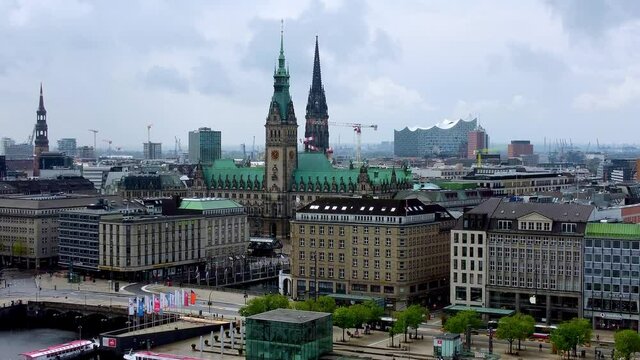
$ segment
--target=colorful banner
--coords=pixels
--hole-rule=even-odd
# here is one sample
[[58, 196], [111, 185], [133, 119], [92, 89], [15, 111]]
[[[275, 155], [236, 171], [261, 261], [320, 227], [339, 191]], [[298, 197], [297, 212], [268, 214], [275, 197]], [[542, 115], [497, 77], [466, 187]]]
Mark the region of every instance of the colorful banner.
[[195, 292], [192, 290], [191, 289], [190, 296], [190, 303], [191, 305], [195, 305], [196, 304], [196, 300], [197, 296]]
[[137, 305], [137, 316], [139, 317], [143, 317], [144, 315], [144, 303], [142, 298], [140, 298], [136, 297]]
[[158, 313], [160, 312], [160, 307], [161, 309], [160, 303], [160, 299], [154, 293], [153, 298], [153, 312]]
[[175, 295], [174, 293], [170, 293], [169, 296], [169, 307], [171, 308], [175, 308], [176, 306], [175, 299]]
[[152, 298], [146, 295], [145, 296], [145, 305], [146, 313], [148, 314], [152, 314], [153, 312], [153, 305]]
[[188, 307], [189, 305], [189, 295], [183, 288], [182, 292], [182, 296], [183, 302], [184, 307]]

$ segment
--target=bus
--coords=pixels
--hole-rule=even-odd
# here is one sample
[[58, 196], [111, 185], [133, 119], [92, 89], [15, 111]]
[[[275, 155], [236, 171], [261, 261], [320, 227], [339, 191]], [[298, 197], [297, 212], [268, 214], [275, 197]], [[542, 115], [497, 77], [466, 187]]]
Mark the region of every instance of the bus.
[[536, 324], [534, 330], [532, 337], [536, 339], [541, 339], [545, 340], [549, 339], [552, 332], [558, 328], [554, 325], [550, 325]]

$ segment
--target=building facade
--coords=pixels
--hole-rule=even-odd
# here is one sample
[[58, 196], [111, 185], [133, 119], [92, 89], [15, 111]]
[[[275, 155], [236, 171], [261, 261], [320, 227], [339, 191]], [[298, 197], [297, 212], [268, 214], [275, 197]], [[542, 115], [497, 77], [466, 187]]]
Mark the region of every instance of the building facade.
[[3, 265], [10, 265], [31, 268], [38, 268], [52, 265], [56, 262], [58, 254], [58, 236], [59, 216], [62, 212], [72, 209], [82, 209], [98, 200], [98, 196], [66, 194], [68, 195], [7, 195], [0, 198], [0, 251]]
[[573, 174], [552, 172], [530, 172], [513, 169], [498, 170], [490, 168], [474, 168], [472, 172], [463, 177], [459, 182], [466, 183], [472, 183], [481, 188], [490, 188], [495, 196], [528, 195], [543, 192], [563, 191], [575, 187], [575, 177]]
[[76, 155], [77, 142], [76, 138], [62, 138], [57, 141], [57, 150], [67, 155], [68, 156], [75, 157]]
[[[582, 284], [583, 280], [583, 239], [587, 222], [593, 210], [592, 206], [569, 204], [504, 202], [499, 199], [491, 199], [462, 217], [452, 235], [451, 247], [458, 247], [458, 256], [453, 256], [452, 273], [458, 271], [458, 281], [451, 291], [464, 304], [487, 307], [510, 309], [532, 315], [538, 322], [555, 323], [583, 316]], [[463, 287], [461, 276], [466, 273], [469, 281], [473, 275], [476, 284], [478, 273], [478, 236], [482, 236], [484, 248], [482, 252], [482, 284], [485, 290], [482, 298], [471, 294], [471, 284]], [[469, 244], [474, 233], [476, 244]], [[471, 261], [475, 261], [475, 267], [471, 270]], [[463, 242], [466, 233], [467, 245]]]
[[454, 121], [447, 120], [428, 128], [420, 128], [410, 129], [407, 127], [401, 130], [394, 130], [394, 155], [401, 157], [449, 156], [460, 156], [464, 157], [467, 153], [467, 142], [469, 133], [477, 128], [477, 119], [467, 121], [461, 119]]
[[456, 221], [445, 209], [438, 205], [426, 205], [416, 199], [400, 200], [387, 200], [359, 198], [323, 198], [315, 201], [299, 210], [291, 224], [292, 228], [291, 241], [292, 246], [291, 257], [292, 296], [299, 299], [328, 294], [345, 294], [386, 298], [388, 304], [401, 308], [408, 303], [419, 302], [430, 305], [446, 301], [449, 275], [449, 231]]
[[151, 142], [145, 142], [144, 144], [143, 142], [143, 147], [144, 159], [149, 160], [163, 159], [162, 152], [162, 145], [161, 143]]
[[511, 158], [524, 156], [529, 155], [533, 155], [534, 151], [533, 144], [531, 144], [529, 140], [512, 140], [508, 147], [508, 157]]
[[210, 199], [182, 199], [178, 208], [174, 215], [159, 214], [136, 216], [123, 216], [119, 218], [101, 220], [99, 227], [99, 270], [114, 273], [119, 277], [135, 280], [166, 279], [175, 276], [183, 276], [189, 269], [209, 261], [221, 260], [227, 257], [245, 254], [249, 241], [249, 236], [246, 211], [239, 203], [225, 199]]
[[480, 127], [468, 133], [467, 150], [467, 158], [471, 159], [475, 159], [478, 151], [482, 153], [486, 152], [489, 146], [489, 137], [484, 129]]
[[207, 127], [203, 127], [189, 132], [189, 160], [191, 164], [204, 163], [210, 163], [221, 158], [222, 153], [221, 148], [221, 132], [212, 130]]
[[586, 226], [584, 245], [584, 318], [591, 318], [594, 329], [606, 329], [610, 330], [627, 329], [638, 330], [640, 321], [639, 302], [640, 290], [640, 225], [636, 224], [610, 223], [590, 223]]

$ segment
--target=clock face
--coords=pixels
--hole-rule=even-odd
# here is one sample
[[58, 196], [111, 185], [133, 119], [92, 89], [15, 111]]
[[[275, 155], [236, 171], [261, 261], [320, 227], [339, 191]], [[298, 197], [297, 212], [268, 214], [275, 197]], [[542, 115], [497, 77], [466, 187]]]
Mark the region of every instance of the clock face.
[[273, 160], [277, 160], [279, 158], [279, 154], [278, 150], [272, 150], [271, 153], [271, 157]]
[[295, 152], [294, 150], [290, 150], [289, 153], [289, 159], [293, 160], [295, 156]]

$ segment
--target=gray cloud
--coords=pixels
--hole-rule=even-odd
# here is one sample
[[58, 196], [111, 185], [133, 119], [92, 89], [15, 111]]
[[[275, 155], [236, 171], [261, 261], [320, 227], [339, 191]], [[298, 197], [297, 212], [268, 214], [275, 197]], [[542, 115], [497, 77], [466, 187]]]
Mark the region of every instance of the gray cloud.
[[558, 14], [562, 20], [563, 25], [566, 31], [573, 35], [599, 38], [610, 29], [615, 28], [628, 21], [640, 18], [640, 2], [635, 0], [547, 0], [546, 2], [554, 12]]
[[146, 85], [151, 88], [169, 90], [178, 93], [185, 93], [189, 91], [189, 82], [177, 69], [168, 67], [154, 66], [143, 75], [143, 80]]
[[508, 46], [511, 61], [514, 67], [521, 71], [535, 73], [546, 77], [552, 80], [556, 80], [565, 75], [569, 70], [567, 64], [558, 57], [546, 51], [534, 49], [529, 45], [516, 43], [513, 43]]
[[192, 71], [192, 82], [196, 90], [203, 94], [207, 95], [220, 94], [231, 95], [232, 91], [231, 86], [232, 85], [227, 75], [225, 70], [219, 62], [213, 59], [207, 58], [201, 58], [199, 63]]

